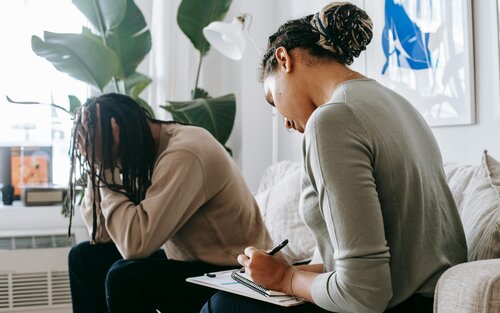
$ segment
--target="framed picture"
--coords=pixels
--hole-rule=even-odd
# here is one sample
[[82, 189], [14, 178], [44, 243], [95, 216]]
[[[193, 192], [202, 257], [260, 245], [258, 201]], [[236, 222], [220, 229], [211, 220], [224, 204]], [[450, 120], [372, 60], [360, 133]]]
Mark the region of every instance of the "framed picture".
[[373, 40], [366, 51], [367, 65], [367, 75], [373, 78], [407, 98], [422, 114], [430, 126], [462, 125], [475, 123], [475, 109], [473, 57], [472, 18], [471, 0], [419, 0], [371, 0], [365, 2], [365, 9], [372, 19], [374, 24]]
[[11, 179], [11, 183], [14, 187], [14, 198], [19, 200], [21, 193], [21, 188], [27, 186], [49, 186], [52, 182], [52, 147], [11, 147], [10, 159]]

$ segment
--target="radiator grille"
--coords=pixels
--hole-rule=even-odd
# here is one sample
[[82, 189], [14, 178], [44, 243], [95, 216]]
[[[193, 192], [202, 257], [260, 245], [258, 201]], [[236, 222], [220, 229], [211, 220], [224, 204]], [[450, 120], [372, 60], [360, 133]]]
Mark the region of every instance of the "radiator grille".
[[67, 304], [71, 303], [71, 299], [70, 286], [68, 272], [61, 271], [59, 272], [51, 272], [52, 294], [52, 304], [54, 305], [63, 304]]
[[49, 303], [48, 277], [48, 273], [16, 273], [12, 275], [12, 291], [13, 307], [40, 306], [47, 306]]
[[0, 309], [10, 308], [9, 307], [9, 276], [6, 274], [0, 274]]
[[0, 274], [0, 312], [9, 312], [10, 309], [33, 307], [40, 307], [49, 308], [52, 306], [71, 305], [71, 298], [69, 280], [69, 276], [67, 271], [55, 271], [53, 272], [19, 273], [14, 273]]
[[0, 237], [0, 249], [6, 250], [27, 249], [35, 249], [67, 247], [70, 247], [76, 244], [75, 237], [72, 235], [69, 239], [66, 235], [60, 234], [58, 235], [27, 236], [5, 237]]

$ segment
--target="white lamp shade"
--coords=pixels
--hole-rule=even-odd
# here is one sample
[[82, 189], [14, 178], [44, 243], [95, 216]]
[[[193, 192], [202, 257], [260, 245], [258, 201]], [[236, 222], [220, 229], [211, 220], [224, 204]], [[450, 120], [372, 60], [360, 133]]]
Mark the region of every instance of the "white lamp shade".
[[204, 28], [203, 29], [203, 34], [207, 41], [216, 49], [225, 56], [234, 60], [240, 60], [246, 47], [245, 39], [243, 36], [242, 25], [236, 21], [230, 23], [218, 22], [219, 21], [211, 23]]

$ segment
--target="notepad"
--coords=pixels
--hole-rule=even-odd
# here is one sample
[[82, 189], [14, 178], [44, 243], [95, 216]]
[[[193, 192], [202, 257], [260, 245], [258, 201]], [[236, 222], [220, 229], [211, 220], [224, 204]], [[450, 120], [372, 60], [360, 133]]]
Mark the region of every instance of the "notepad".
[[267, 289], [264, 287], [253, 282], [249, 275], [245, 272], [241, 273], [240, 271], [232, 271], [231, 276], [234, 280], [251, 289], [263, 295], [268, 297], [279, 296], [287, 296], [287, 294], [280, 292], [272, 290]]
[[[186, 281], [192, 283], [232, 293], [262, 301], [286, 307], [299, 305], [306, 302], [305, 300], [300, 298], [294, 297], [280, 292], [269, 290], [251, 281], [250, 277], [243, 273], [238, 273], [239, 270], [230, 270], [226, 271], [216, 272], [210, 274], [215, 274], [215, 277], [201, 276], [187, 278]], [[250, 283], [245, 284], [236, 280], [235, 277], [248, 279]], [[248, 287], [252, 284], [261, 288], [254, 288]]]

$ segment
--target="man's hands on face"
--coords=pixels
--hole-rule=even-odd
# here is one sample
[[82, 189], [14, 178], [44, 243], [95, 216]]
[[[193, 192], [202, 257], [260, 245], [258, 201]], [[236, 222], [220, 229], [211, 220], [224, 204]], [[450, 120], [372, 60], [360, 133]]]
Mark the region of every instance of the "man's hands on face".
[[[81, 154], [89, 161], [89, 156], [92, 156], [93, 150], [95, 148], [94, 162], [97, 167], [101, 164], [102, 150], [102, 133], [100, 119], [101, 121], [100, 106], [97, 102], [96, 107], [96, 118], [94, 132], [94, 143], [90, 142], [86, 143], [87, 135], [89, 132], [88, 126], [89, 120], [89, 111], [87, 107], [83, 108], [81, 112], [81, 122], [77, 127], [77, 147]], [[111, 117], [111, 125], [113, 137], [113, 145], [111, 149], [112, 153], [112, 158], [116, 160], [119, 146], [119, 134], [120, 130], [115, 118]]]

